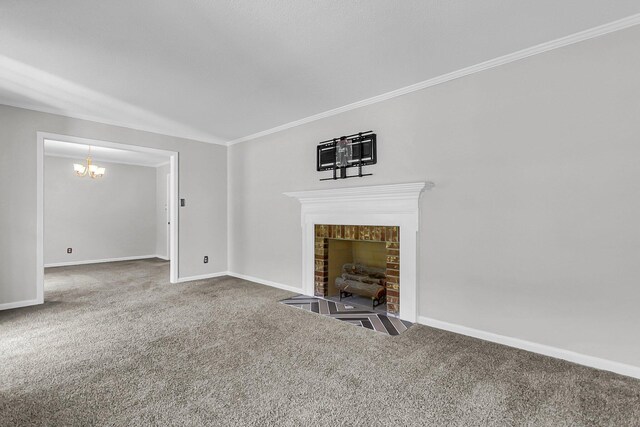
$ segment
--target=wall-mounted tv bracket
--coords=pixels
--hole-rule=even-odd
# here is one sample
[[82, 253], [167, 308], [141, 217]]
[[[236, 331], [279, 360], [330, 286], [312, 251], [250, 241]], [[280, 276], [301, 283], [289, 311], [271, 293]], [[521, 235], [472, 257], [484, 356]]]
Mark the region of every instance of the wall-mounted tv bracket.
[[[333, 174], [332, 178], [323, 178], [319, 181], [342, 179], [367, 176], [373, 175], [370, 173], [364, 174], [362, 171], [363, 166], [377, 164], [376, 134], [371, 131], [367, 131], [320, 142], [317, 147], [317, 171], [323, 171], [332, 170]], [[347, 175], [347, 168], [358, 167], [358, 175]]]

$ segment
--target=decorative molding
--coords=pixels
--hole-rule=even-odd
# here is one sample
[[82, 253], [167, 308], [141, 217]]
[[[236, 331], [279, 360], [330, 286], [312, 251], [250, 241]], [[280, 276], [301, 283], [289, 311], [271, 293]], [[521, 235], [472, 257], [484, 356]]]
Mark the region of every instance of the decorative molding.
[[609, 371], [619, 374], [640, 379], [640, 367], [613, 361], [583, 354], [572, 351], [524, 340], [497, 334], [422, 316], [418, 316], [418, 323], [439, 329], [480, 339], [552, 357], [568, 361], [593, 368]]
[[226, 145], [231, 145], [255, 139], [335, 115], [397, 97], [444, 83], [466, 76], [553, 50], [631, 27], [640, 24], [640, 13], [625, 18], [563, 37], [527, 48], [445, 74], [411, 85], [366, 99], [291, 122], [266, 130], [229, 141]]
[[45, 134], [38, 131], [36, 134], [36, 276], [36, 299], [43, 303], [44, 301], [44, 144]]
[[301, 205], [302, 247], [302, 286], [304, 295], [314, 296], [315, 248], [315, 224], [344, 225], [400, 226], [400, 281], [401, 285], [399, 318], [415, 323], [417, 315], [417, 236], [419, 225], [419, 196], [425, 188], [433, 188], [434, 183], [416, 182], [412, 183], [354, 187], [283, 193], [288, 196], [299, 200]]
[[318, 120], [397, 97], [450, 81], [462, 77], [523, 59], [532, 56], [625, 29], [640, 24], [640, 13], [628, 17], [524, 49], [477, 64], [457, 70], [395, 90], [284, 124], [259, 132], [231, 140], [224, 140], [203, 132], [175, 129], [163, 129], [110, 120], [91, 115], [72, 113], [45, 106], [38, 106], [20, 102], [3, 102], [3, 105], [83, 120], [140, 131], [149, 132], [199, 142], [228, 146], [255, 139]]
[[[117, 160], [103, 160], [99, 158], [92, 154], [92, 160], [96, 162], [111, 164], [118, 164], [130, 166], [136, 166], [152, 168], [158, 168], [158, 167], [170, 164], [169, 160], [156, 164], [145, 164], [138, 162], [127, 161]], [[58, 154], [50, 154], [45, 152], [44, 156], [47, 157], [61, 158], [70, 159], [81, 159], [83, 156], [78, 156]]]
[[346, 201], [370, 201], [383, 202], [387, 200], [398, 200], [402, 199], [417, 200], [423, 189], [431, 189], [435, 186], [434, 182], [421, 182], [381, 185], [338, 188], [282, 193], [287, 196], [298, 199], [302, 203], [333, 202], [342, 203]]
[[220, 272], [212, 273], [207, 274], [192, 276], [178, 278], [177, 282], [175, 283], [181, 283], [193, 281], [202, 280], [213, 278], [220, 277], [228, 275], [228, 271], [224, 271]]
[[154, 254], [155, 255], [134, 256], [103, 259], [91, 260], [74, 261], [54, 263], [49, 263], [44, 265], [45, 268], [59, 267], [68, 266], [80, 265], [93, 264], [124, 261], [139, 260], [155, 258], [160, 258], [159, 256]]
[[304, 291], [300, 288], [297, 288], [292, 286], [279, 283], [247, 275], [231, 272], [226, 272], [229, 276], [241, 279], [260, 284], [300, 294]]
[[44, 302], [39, 299], [35, 299], [31, 300], [27, 300], [0, 304], [0, 311], [30, 306], [42, 304]]

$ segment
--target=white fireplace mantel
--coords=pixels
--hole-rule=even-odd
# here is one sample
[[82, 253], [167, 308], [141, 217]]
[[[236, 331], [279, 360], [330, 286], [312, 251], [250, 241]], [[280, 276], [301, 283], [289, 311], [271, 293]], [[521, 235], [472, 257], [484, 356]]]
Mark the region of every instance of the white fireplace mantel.
[[316, 190], [283, 193], [287, 196], [298, 199], [301, 204], [302, 248], [302, 281], [304, 294], [314, 295], [314, 244], [315, 238], [314, 229], [316, 224], [347, 225], [398, 226], [400, 230], [400, 319], [416, 322], [417, 317], [417, 236], [419, 221], [419, 197], [424, 189], [434, 188], [432, 181], [411, 183]]

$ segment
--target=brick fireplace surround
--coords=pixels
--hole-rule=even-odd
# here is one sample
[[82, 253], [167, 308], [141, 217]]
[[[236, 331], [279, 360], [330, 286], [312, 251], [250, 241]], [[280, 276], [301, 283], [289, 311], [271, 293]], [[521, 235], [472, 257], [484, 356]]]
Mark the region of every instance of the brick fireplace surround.
[[339, 239], [356, 241], [381, 242], [386, 243], [386, 284], [387, 312], [395, 315], [399, 314], [400, 301], [399, 297], [400, 287], [399, 273], [400, 265], [399, 234], [399, 226], [369, 226], [347, 225], [331, 225], [315, 224], [315, 296], [324, 297], [328, 296], [329, 274], [329, 239]]

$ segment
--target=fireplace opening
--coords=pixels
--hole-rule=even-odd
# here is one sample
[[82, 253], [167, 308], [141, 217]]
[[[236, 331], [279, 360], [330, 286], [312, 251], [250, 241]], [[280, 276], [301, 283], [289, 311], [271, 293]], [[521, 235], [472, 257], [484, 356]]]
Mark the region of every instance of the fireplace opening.
[[378, 311], [386, 312], [386, 263], [387, 251], [385, 242], [377, 242], [335, 239], [328, 239], [328, 277], [327, 298], [335, 300], [337, 299], [346, 304], [351, 303], [367, 306]]
[[400, 290], [399, 275], [400, 265], [399, 242], [399, 227], [395, 226], [324, 225], [315, 225], [315, 295], [350, 305], [357, 305], [394, 315], [399, 314], [399, 294]]

